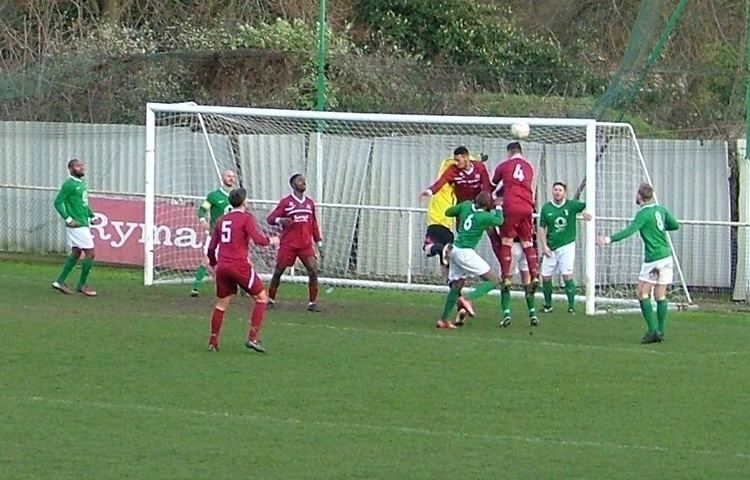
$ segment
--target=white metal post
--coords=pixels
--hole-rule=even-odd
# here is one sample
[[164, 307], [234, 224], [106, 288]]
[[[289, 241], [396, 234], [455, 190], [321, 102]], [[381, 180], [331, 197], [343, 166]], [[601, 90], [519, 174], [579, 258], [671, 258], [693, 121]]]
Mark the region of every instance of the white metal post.
[[146, 108], [146, 139], [145, 166], [146, 174], [145, 183], [144, 242], [144, 285], [149, 286], [153, 285], [154, 277], [154, 254], [155, 188], [155, 114], [148, 103]]
[[585, 291], [586, 295], [585, 306], [585, 313], [593, 316], [596, 312], [595, 296], [596, 292], [596, 203], [597, 184], [596, 179], [597, 131], [597, 123], [592, 120], [586, 127], [586, 209], [593, 217], [591, 221], [586, 222], [585, 251]]
[[413, 212], [411, 210], [407, 214], [407, 219], [408, 223], [407, 230], [407, 278], [406, 283], [411, 285], [412, 281], [413, 259]]
[[315, 200], [318, 202], [324, 202], [323, 195], [323, 142], [322, 138], [323, 136], [321, 132], [317, 131], [315, 135], [316, 143], [316, 169], [315, 174], [316, 196]]

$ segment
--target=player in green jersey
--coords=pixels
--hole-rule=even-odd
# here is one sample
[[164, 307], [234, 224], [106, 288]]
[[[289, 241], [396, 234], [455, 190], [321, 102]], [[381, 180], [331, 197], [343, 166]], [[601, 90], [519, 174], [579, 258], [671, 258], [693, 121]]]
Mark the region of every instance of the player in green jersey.
[[587, 221], [591, 219], [591, 215], [584, 211], [585, 203], [575, 199], [567, 199], [567, 186], [561, 182], [554, 182], [552, 192], [552, 200], [544, 205], [540, 211], [537, 235], [543, 255], [541, 271], [544, 300], [543, 312], [552, 312], [553, 275], [561, 275], [564, 281], [568, 304], [568, 313], [575, 313], [575, 296], [576, 286], [573, 278], [576, 249], [575, 244], [577, 233], [577, 214], [582, 213], [583, 218]]
[[[603, 246], [626, 239], [638, 231], [644, 244], [644, 259], [638, 279], [638, 296], [642, 313], [648, 330], [641, 340], [642, 343], [662, 342], [664, 338], [668, 307], [666, 296], [666, 291], [673, 279], [673, 255], [667, 232], [679, 229], [679, 223], [669, 210], [655, 202], [653, 186], [643, 182], [638, 189], [636, 201], [640, 208], [631, 224], [623, 230], [609, 236], [601, 236], [597, 238], [597, 245]], [[657, 305], [656, 314], [658, 324], [654, 324], [654, 313], [650, 297], [652, 289]]]
[[222, 174], [222, 186], [208, 194], [205, 199], [199, 207], [197, 212], [199, 220], [207, 235], [204, 245], [204, 259], [200, 266], [197, 268], [191, 292], [191, 297], [197, 297], [199, 294], [199, 290], [209, 266], [207, 253], [211, 238], [209, 232], [213, 231], [215, 225], [218, 219], [232, 208], [229, 202], [229, 194], [236, 182], [236, 176], [234, 171], [230, 170], [225, 170]]
[[477, 285], [472, 293], [467, 295], [467, 299], [471, 300], [481, 297], [499, 285], [499, 280], [488, 264], [476, 251], [477, 245], [487, 229], [502, 225], [503, 217], [501, 210], [494, 208], [492, 197], [488, 192], [482, 192], [472, 201], [465, 201], [447, 209], [445, 213], [450, 217], [456, 217], [457, 235], [455, 242], [446, 251], [450, 260], [449, 265], [448, 280], [450, 289], [447, 296], [444, 309], [436, 324], [438, 328], [452, 329], [456, 326], [448, 320], [448, 316], [458, 303], [461, 308], [466, 310], [470, 317], [474, 315], [473, 308], [467, 300], [460, 296], [461, 289], [467, 277], [478, 277], [485, 281]]
[[75, 266], [82, 254], [84, 255], [81, 274], [76, 290], [87, 296], [97, 296], [96, 292], [88, 287], [86, 283], [92, 267], [95, 256], [94, 242], [90, 227], [94, 214], [88, 203], [87, 184], [84, 179], [85, 171], [85, 164], [80, 159], [72, 159], [68, 163], [69, 176], [62, 185], [54, 201], [54, 208], [65, 221], [67, 242], [71, 248], [71, 252], [65, 261], [62, 271], [56, 281], [52, 283], [53, 288], [65, 294], [73, 294], [72, 290], [64, 282]]

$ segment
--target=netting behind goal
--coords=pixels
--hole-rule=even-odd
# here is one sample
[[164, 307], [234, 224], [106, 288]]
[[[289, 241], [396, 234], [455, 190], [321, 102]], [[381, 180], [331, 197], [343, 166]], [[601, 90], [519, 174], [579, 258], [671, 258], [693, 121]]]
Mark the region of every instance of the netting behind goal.
[[[489, 175], [505, 156], [505, 146], [511, 139], [510, 128], [515, 118], [493, 118], [321, 113], [214, 107], [151, 105], [152, 121], [154, 228], [153, 256], [146, 255], [146, 282], [189, 282], [201, 260], [206, 234], [198, 225], [197, 208], [208, 192], [220, 186], [219, 174], [224, 169], [236, 170], [240, 184], [248, 189], [251, 209], [262, 229], [271, 234], [275, 230], [264, 219], [279, 199], [289, 193], [288, 177], [297, 172], [307, 175], [308, 195], [316, 200], [325, 244], [325, 256], [320, 262], [321, 275], [327, 285], [378, 286], [418, 289], [437, 288], [443, 284], [436, 258], [426, 258], [421, 250], [426, 223], [425, 205], [420, 203], [417, 195], [435, 180], [440, 163], [459, 145], [466, 145], [472, 154], [487, 153]], [[632, 217], [636, 207], [632, 201], [638, 184], [648, 176], [637, 156], [637, 145], [627, 125], [592, 127], [594, 121], [563, 119], [525, 119], [531, 126], [531, 137], [522, 142], [525, 156], [538, 167], [538, 202], [547, 201], [552, 182], [564, 181], [572, 194], [584, 183], [588, 156], [593, 163], [596, 150], [596, 200], [600, 215], [614, 219], [600, 226], [610, 231]], [[610, 298], [633, 298], [631, 288], [642, 257], [640, 242], [633, 241], [622, 247], [614, 245], [596, 271], [596, 292]], [[274, 266], [275, 251], [253, 248], [253, 261], [260, 272], [269, 274]], [[580, 223], [578, 284], [585, 286], [586, 236]], [[486, 238], [478, 250], [493, 265], [497, 265]], [[290, 279], [303, 280], [304, 269], [295, 268]], [[582, 188], [584, 199], [591, 194]]]

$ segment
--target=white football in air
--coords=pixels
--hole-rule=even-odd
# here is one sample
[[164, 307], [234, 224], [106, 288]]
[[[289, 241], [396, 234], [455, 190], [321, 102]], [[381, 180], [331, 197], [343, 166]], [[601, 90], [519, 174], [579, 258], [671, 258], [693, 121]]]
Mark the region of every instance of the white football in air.
[[517, 122], [511, 125], [511, 132], [513, 136], [517, 139], [523, 139], [527, 138], [530, 134], [530, 127], [527, 123], [523, 122]]

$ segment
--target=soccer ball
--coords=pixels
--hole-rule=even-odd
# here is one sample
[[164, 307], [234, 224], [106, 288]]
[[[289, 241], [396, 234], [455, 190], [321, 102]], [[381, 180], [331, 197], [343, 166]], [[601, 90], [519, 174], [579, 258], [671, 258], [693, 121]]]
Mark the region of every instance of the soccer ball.
[[523, 122], [515, 122], [511, 127], [511, 132], [513, 136], [517, 139], [524, 139], [528, 137], [530, 133], [530, 127], [527, 123]]

